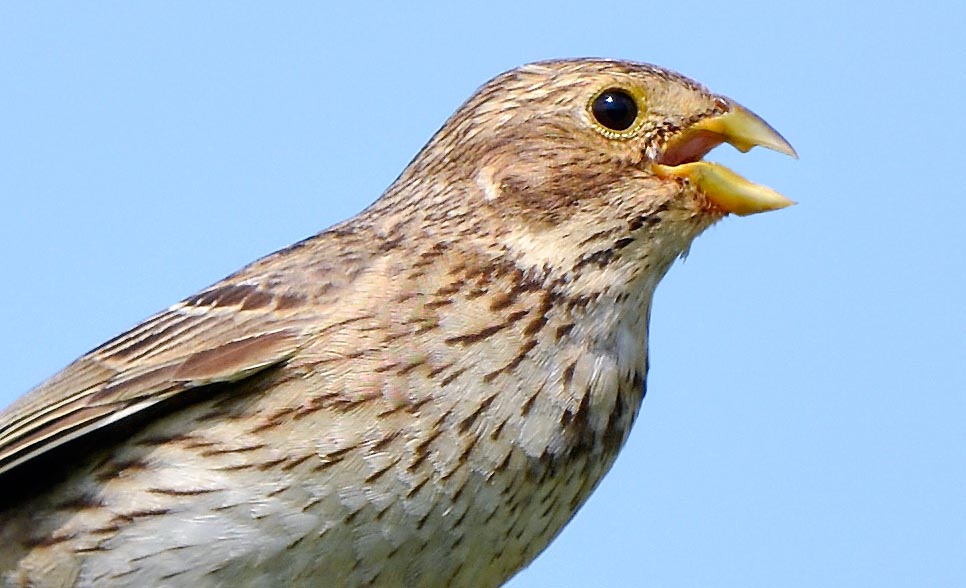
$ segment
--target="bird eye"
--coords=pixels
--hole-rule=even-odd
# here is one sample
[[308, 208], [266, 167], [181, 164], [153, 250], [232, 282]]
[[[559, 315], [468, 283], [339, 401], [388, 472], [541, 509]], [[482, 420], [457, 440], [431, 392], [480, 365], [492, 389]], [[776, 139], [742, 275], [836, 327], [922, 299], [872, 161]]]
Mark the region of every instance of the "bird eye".
[[637, 119], [638, 107], [634, 98], [622, 89], [608, 89], [596, 97], [592, 103], [591, 110], [596, 121], [608, 129], [619, 132], [629, 129]]

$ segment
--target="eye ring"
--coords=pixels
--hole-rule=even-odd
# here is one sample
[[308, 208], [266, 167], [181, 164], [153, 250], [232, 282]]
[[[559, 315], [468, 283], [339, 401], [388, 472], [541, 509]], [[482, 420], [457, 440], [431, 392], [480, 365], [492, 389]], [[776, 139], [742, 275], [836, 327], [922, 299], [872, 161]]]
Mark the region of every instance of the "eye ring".
[[612, 138], [619, 138], [628, 136], [634, 132], [639, 122], [641, 109], [633, 94], [624, 89], [617, 87], [609, 87], [596, 94], [589, 103], [588, 109], [593, 120], [598, 126], [599, 131]]

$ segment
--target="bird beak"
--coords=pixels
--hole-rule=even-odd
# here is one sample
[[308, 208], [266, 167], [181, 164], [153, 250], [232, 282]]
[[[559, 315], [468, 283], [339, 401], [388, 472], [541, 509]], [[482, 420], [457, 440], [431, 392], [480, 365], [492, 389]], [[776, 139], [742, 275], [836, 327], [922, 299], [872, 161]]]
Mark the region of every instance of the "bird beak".
[[729, 109], [724, 113], [705, 118], [682, 130], [669, 140], [662, 154], [652, 166], [656, 175], [663, 178], [679, 178], [685, 180], [702, 192], [715, 206], [725, 212], [743, 216], [786, 207], [796, 203], [768, 187], [753, 183], [722, 165], [701, 160], [704, 155], [719, 144], [727, 142], [743, 153], [756, 146], [762, 146], [797, 158], [797, 154], [790, 144], [774, 129], [757, 115], [735, 103], [730, 103]]

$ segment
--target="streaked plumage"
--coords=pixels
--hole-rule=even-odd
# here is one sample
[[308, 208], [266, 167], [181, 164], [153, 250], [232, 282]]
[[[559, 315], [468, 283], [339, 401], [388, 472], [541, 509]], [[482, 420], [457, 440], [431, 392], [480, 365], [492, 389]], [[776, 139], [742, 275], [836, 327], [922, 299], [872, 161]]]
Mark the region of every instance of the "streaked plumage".
[[[598, 59], [532, 64], [494, 78], [460, 108], [380, 199], [356, 217], [256, 262], [89, 353], [0, 413], [0, 483], [7, 488], [0, 503], [0, 578], [9, 586], [499, 586], [534, 558], [564, 526], [606, 472], [624, 441], [644, 396], [650, 298], [660, 278], [700, 232], [730, 212], [745, 214], [788, 205], [780, 196], [699, 158], [724, 140], [744, 150], [759, 144], [792, 154], [790, 146], [756, 116], [682, 76], [648, 65]], [[628, 96], [638, 111], [625, 129], [606, 129], [595, 116], [621, 117]], [[617, 91], [616, 110], [601, 116], [601, 97]]]

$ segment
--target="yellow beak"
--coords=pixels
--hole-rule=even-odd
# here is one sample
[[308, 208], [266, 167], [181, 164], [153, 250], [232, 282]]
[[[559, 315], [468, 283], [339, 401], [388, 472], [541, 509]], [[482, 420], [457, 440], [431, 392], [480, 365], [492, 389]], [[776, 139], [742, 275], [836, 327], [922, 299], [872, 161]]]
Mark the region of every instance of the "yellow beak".
[[684, 179], [698, 189], [716, 206], [725, 212], [743, 216], [786, 207], [796, 203], [770, 188], [753, 183], [722, 165], [700, 160], [703, 155], [722, 142], [727, 142], [742, 152], [746, 152], [755, 146], [762, 146], [797, 158], [796, 152], [784, 138], [761, 118], [737, 104], [732, 104], [731, 108], [725, 113], [704, 119], [683, 130], [669, 142], [658, 162], [653, 164], [653, 170], [659, 177]]

